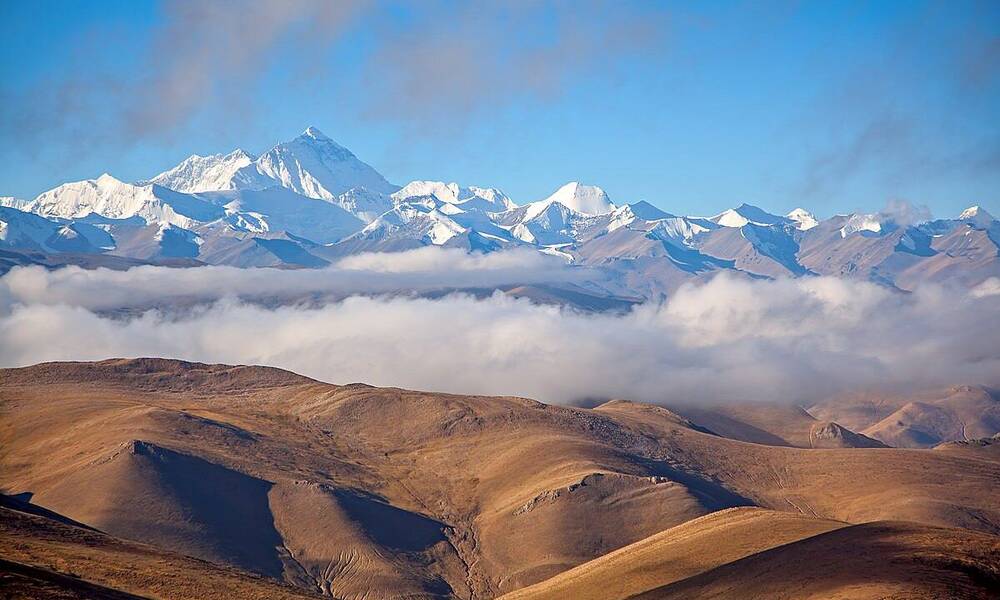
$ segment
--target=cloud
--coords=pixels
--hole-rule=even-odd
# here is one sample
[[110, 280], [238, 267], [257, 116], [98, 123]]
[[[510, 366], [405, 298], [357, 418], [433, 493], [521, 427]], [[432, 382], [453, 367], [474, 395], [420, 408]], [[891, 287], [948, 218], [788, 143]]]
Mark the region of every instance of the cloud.
[[247, 269], [225, 266], [211, 266], [183, 269], [142, 266], [123, 271], [103, 269], [88, 270], [72, 266], [49, 272], [39, 267], [15, 268], [0, 280], [0, 316], [14, 305], [63, 304], [94, 311], [158, 307], [175, 308], [229, 298], [272, 305], [309, 301], [327, 301], [357, 294], [416, 293], [463, 288], [492, 288], [518, 284], [571, 282], [596, 277], [588, 268], [568, 268], [562, 259], [524, 248], [489, 254], [472, 254], [460, 249], [429, 247], [391, 254], [365, 253], [346, 257], [328, 268], [304, 270]]
[[[321, 88], [334, 97], [349, 96], [358, 111], [376, 119], [395, 118], [414, 126], [455, 125], [478, 110], [500, 108], [525, 97], [542, 98], [559, 96], [573, 78], [618, 65], [649, 48], [662, 38], [663, 25], [649, 16], [660, 12], [638, 3], [531, 1], [509, 3], [489, 0], [467, 5], [432, 1], [414, 4], [383, 0], [260, 0], [236, 3], [213, 0], [169, 0], [164, 2], [147, 39], [128, 42], [135, 32], [104, 29], [82, 32], [74, 44], [74, 56], [50, 71], [40, 73], [31, 85], [7, 86], [0, 83], [0, 100], [6, 108], [0, 116], [0, 135], [18, 140], [22, 148], [52, 152], [54, 138], [70, 156], [83, 149], [116, 148], [150, 140], [160, 144], [180, 138], [194, 126], [229, 131], [261, 116], [257, 91], [278, 73], [289, 92], [306, 94]], [[366, 38], [357, 56], [363, 81], [333, 60], [331, 52], [352, 35]], [[132, 66], [126, 70], [121, 64], [124, 55]], [[407, 13], [398, 23], [390, 15]]]
[[933, 183], [946, 179], [979, 179], [995, 174], [1000, 160], [1000, 137], [992, 122], [969, 126], [968, 116], [996, 103], [998, 64], [996, 59], [1000, 46], [996, 26], [998, 14], [996, 2], [970, 3], [957, 7], [936, 3], [917, 4], [874, 40], [867, 40], [862, 32], [851, 43], [874, 45], [865, 61], [848, 62], [843, 73], [824, 65], [819, 82], [825, 82], [803, 106], [803, 113], [788, 123], [805, 162], [790, 181], [789, 192], [806, 198], [827, 200], [855, 192], [852, 185], [865, 181], [890, 194], [906, 189], [920, 189], [925, 182]]
[[[242, 124], [253, 114], [256, 88], [275, 65], [279, 48], [293, 48], [300, 62], [290, 67], [306, 69], [321, 62], [325, 49], [339, 40], [342, 34], [372, 3], [368, 0], [263, 0], [235, 3], [212, 0], [170, 0], [163, 3], [156, 26], [151, 29], [148, 41], [123, 48], [131, 33], [97, 28], [82, 34], [83, 42], [74, 45], [74, 56], [51, 73], [43, 73], [32, 86], [0, 87], [0, 98], [6, 108], [0, 116], [0, 135], [11, 137], [30, 150], [51, 149], [53, 138], [71, 154], [86, 148], [129, 145], [151, 139], [161, 142], [182, 134], [201, 117], [211, 115], [205, 125]], [[119, 63], [124, 55], [135, 64], [126, 70]], [[118, 55], [108, 62], [109, 49]]]
[[[119, 314], [95, 312], [115, 300], [133, 302], [132, 295], [143, 289], [191, 285], [204, 293], [210, 284], [233, 293], [274, 281], [264, 292], [284, 286], [305, 286], [304, 279], [334, 275], [313, 272], [175, 270], [145, 267], [124, 272], [14, 270], [0, 280], [0, 300], [6, 308], [0, 315], [0, 366], [21, 366], [47, 360], [87, 360], [121, 356], [162, 356], [201, 361], [278, 366], [333, 383], [360, 382], [457, 393], [509, 394], [562, 403], [605, 398], [623, 398], [662, 403], [763, 400], [807, 403], [841, 391], [877, 386], [896, 390], [963, 383], [1000, 385], [1000, 305], [992, 285], [971, 292], [925, 286], [910, 294], [897, 293], [870, 283], [823, 277], [770, 281], [738, 279], [723, 275], [705, 283], [684, 285], [666, 302], [641, 305], [626, 314], [595, 314], [533, 304], [498, 294], [483, 299], [459, 294], [433, 299], [405, 296], [352, 296], [324, 304], [269, 306], [245, 303], [230, 296], [186, 311], [149, 310]], [[382, 274], [382, 285], [443, 277], [439, 270], [422, 270], [426, 263], [415, 270]], [[365, 279], [380, 272], [377, 258], [368, 257], [372, 271], [355, 271]]]
[[888, 200], [885, 206], [879, 214], [883, 217], [902, 227], [906, 227], [928, 221], [933, 217], [927, 205], [915, 204], [907, 200], [898, 198]]
[[588, 0], [573, 2], [555, 0], [547, 2], [514, 2], [486, 1], [440, 10], [425, 10], [416, 15], [414, 24], [395, 35], [387, 35], [374, 55], [367, 84], [375, 93], [367, 114], [376, 119], [396, 118], [412, 125], [456, 125], [474, 115], [500, 109], [525, 99], [542, 100], [558, 97], [582, 77], [605, 77], [633, 59], [662, 53], [667, 37], [667, 13], [647, 3]]

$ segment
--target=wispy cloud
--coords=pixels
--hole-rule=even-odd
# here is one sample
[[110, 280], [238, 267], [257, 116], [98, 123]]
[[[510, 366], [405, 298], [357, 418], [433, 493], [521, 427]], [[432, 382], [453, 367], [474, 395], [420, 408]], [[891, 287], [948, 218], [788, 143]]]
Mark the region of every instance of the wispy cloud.
[[[883, 50], [820, 87], [801, 115], [791, 121], [790, 128], [805, 159], [802, 169], [793, 176], [788, 190], [795, 195], [812, 201], [829, 200], [850, 192], [852, 184], [866, 180], [891, 195], [920, 183], [964, 176], [978, 179], [995, 174], [1000, 163], [1000, 136], [991, 122], [970, 131], [964, 112], [995, 103], [1000, 62], [995, 60], [1000, 44], [995, 28], [998, 16], [995, 3], [963, 3], [961, 12], [946, 4], [932, 3], [917, 8], [890, 31], [877, 47]], [[946, 15], [964, 14], [961, 28], [936, 27]], [[868, 197], [867, 202], [882, 200]]]
[[454, 7], [448, 11], [423, 11], [415, 25], [397, 35], [387, 36], [375, 54], [368, 81], [376, 92], [369, 113], [372, 117], [398, 119], [410, 125], [461, 124], [470, 116], [501, 108], [526, 99], [558, 98], [579, 78], [606, 74], [644, 54], [663, 51], [669, 29], [668, 13], [649, 4], [598, 0], [537, 2], [501, 2], [492, 0]]
[[[69, 150], [174, 139], [196, 124], [211, 123], [213, 127], [237, 126], [262, 115], [255, 101], [257, 87], [276, 69], [293, 72], [287, 79], [291, 86], [318, 83], [328, 89], [344, 79], [328, 50], [359, 29], [373, 37], [371, 50], [360, 55], [365, 81], [344, 84], [372, 119], [396, 119], [408, 126], [443, 125], [460, 126], [466, 117], [526, 98], [558, 97], [573, 78], [614, 66], [663, 39], [663, 22], [649, 18], [660, 11], [635, 3], [598, 0], [453, 3], [449, 2], [397, 3], [390, 0], [260, 0], [252, 2], [169, 0], [163, 4], [160, 19], [147, 43], [131, 49], [134, 66], [125, 77], [120, 68], [103, 70], [102, 59], [115, 35], [94, 33], [92, 42], [77, 47], [76, 68], [65, 68], [40, 79], [36, 85], [17, 89], [0, 86], [0, 95], [5, 107], [0, 120], [0, 133], [29, 149], [51, 144], [54, 137], [75, 147]], [[391, 26], [387, 14], [406, 9], [412, 18]], [[278, 64], [279, 58], [292, 56], [295, 61]]]

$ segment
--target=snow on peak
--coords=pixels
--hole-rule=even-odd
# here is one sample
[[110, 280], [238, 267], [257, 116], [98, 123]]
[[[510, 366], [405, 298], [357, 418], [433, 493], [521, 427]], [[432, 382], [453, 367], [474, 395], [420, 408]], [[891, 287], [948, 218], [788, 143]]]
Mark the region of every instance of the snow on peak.
[[105, 187], [110, 186], [115, 186], [120, 185], [125, 183], [106, 172], [104, 172], [95, 180], [94, 180], [97, 185]]
[[611, 213], [611, 217], [606, 228], [608, 232], [627, 226], [637, 220], [644, 221], [657, 221], [675, 216], [661, 210], [645, 201], [640, 201], [635, 203], [623, 206], [616, 209]]
[[347, 149], [339, 145], [314, 127], [310, 127], [297, 138], [277, 145], [250, 164], [238, 170], [232, 178], [233, 188], [258, 190], [277, 186], [284, 187], [311, 198], [332, 201], [352, 188], [363, 187], [373, 192], [389, 194], [398, 189], [368, 164], [363, 162]]
[[767, 212], [755, 206], [744, 203], [735, 208], [729, 209], [709, 219], [719, 225], [726, 227], [742, 227], [748, 224], [763, 225], [771, 225], [781, 223], [787, 219]]
[[801, 208], [796, 208], [787, 214], [786, 218], [792, 221], [797, 229], [801, 231], [805, 231], [817, 226], [819, 223], [813, 214]]
[[995, 220], [993, 216], [988, 211], [977, 205], [966, 209], [959, 215], [959, 220], [968, 222], [975, 227], [983, 229], [989, 228]]
[[192, 155], [173, 168], [154, 177], [149, 181], [176, 191], [187, 193], [194, 193], [234, 189], [233, 176], [241, 169], [251, 164], [254, 159], [250, 154], [241, 149], [237, 149], [226, 155], [218, 154], [207, 156]]
[[357, 233], [346, 239], [351, 240], [383, 240], [393, 236], [402, 239], [422, 239], [433, 245], [442, 245], [452, 238], [467, 232], [464, 228], [439, 210], [407, 204], [402, 204], [379, 216]]
[[473, 186], [465, 188], [454, 182], [450, 183], [435, 181], [416, 180], [409, 183], [391, 195], [392, 199], [398, 203], [427, 198], [432, 196], [442, 203], [458, 205], [464, 210], [476, 210], [482, 212], [500, 212], [514, 208], [514, 203], [501, 191], [495, 188], [484, 188]]
[[407, 184], [390, 196], [396, 201], [401, 202], [411, 198], [429, 196], [433, 195], [440, 201], [453, 204], [458, 202], [463, 190], [457, 183], [447, 183], [439, 181], [417, 180]]
[[643, 200], [627, 205], [630, 212], [640, 219], [647, 221], [653, 221], [672, 217], [674, 216], [662, 210]]
[[317, 128], [313, 126], [308, 126], [301, 135], [318, 141], [332, 141], [329, 137], [324, 134]]
[[855, 233], [859, 233], [863, 234], [868, 233], [881, 234], [883, 227], [878, 214], [852, 214], [847, 219], [844, 225], [840, 230], [841, 237], [845, 238], [850, 235]]
[[495, 208], [494, 211], [502, 211], [509, 210], [516, 207], [513, 201], [502, 191], [496, 188], [485, 188], [474, 186], [469, 186], [469, 191], [476, 197], [484, 200]]
[[547, 198], [529, 205], [528, 215], [529, 219], [542, 213], [553, 203], [558, 203], [576, 212], [588, 215], [602, 215], [613, 211], [617, 208], [610, 200], [604, 190], [596, 186], [585, 185], [578, 182], [570, 182], [561, 187], [557, 191]]
[[0, 207], [9, 207], [23, 211], [30, 212], [31, 201], [14, 197], [6, 196], [8, 197], [0, 197]]

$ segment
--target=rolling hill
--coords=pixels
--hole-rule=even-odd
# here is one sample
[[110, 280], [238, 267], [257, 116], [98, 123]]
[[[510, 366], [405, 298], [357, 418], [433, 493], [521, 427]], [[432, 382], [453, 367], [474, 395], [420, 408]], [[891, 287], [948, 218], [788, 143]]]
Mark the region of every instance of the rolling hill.
[[[0, 489], [118, 539], [205, 561], [205, 565], [248, 573], [310, 593], [324, 592], [339, 598], [489, 598], [540, 583], [634, 544], [712, 514], [721, 520], [760, 513], [770, 529], [789, 522], [788, 534], [741, 547], [736, 533], [721, 538], [737, 544], [690, 571], [673, 565], [680, 578], [773, 552], [776, 544], [802, 540], [817, 559], [830, 550], [820, 532], [875, 521], [906, 521], [910, 524], [851, 527], [851, 542], [877, 557], [885, 539], [913, 536], [976, 542], [951, 565], [934, 562], [935, 577], [963, 577], [965, 556], [976, 565], [1000, 531], [1000, 463], [994, 454], [883, 448], [802, 448], [754, 443], [723, 437], [665, 408], [616, 400], [591, 409], [555, 406], [520, 398], [464, 396], [319, 382], [277, 369], [200, 364], [161, 359], [118, 359], [93, 363], [51, 363], [0, 372]], [[56, 562], [24, 559], [19, 564], [66, 573]], [[830, 575], [826, 590], [854, 584]], [[125, 590], [95, 576], [87, 582]], [[675, 585], [655, 577], [651, 585]], [[928, 552], [946, 552], [930, 543]]]

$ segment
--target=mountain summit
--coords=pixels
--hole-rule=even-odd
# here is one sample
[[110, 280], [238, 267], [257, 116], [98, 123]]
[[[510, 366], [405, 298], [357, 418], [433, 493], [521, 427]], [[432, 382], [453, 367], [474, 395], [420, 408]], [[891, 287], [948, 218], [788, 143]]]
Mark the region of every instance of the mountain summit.
[[236, 172], [233, 181], [236, 189], [263, 189], [276, 186], [284, 187], [311, 198], [332, 200], [354, 188], [363, 188], [375, 192], [388, 194], [398, 189], [373, 168], [360, 160], [350, 151], [332, 140], [315, 127], [309, 127], [299, 136], [292, 140], [278, 144], [251, 164]]
[[352, 189], [361, 188], [376, 194], [388, 194], [398, 190], [373, 168], [360, 160], [348, 149], [338, 144], [317, 128], [310, 126], [296, 138], [276, 145], [258, 158], [240, 148], [226, 155], [218, 154], [208, 156], [192, 155], [176, 166], [150, 179], [148, 183], [155, 183], [179, 192], [190, 193], [227, 190], [261, 190], [273, 187], [284, 187], [311, 198], [331, 201]]
[[585, 185], [578, 182], [571, 182], [560, 187], [557, 191], [547, 198], [538, 202], [532, 203], [529, 212], [529, 218], [540, 214], [553, 203], [558, 203], [574, 211], [588, 215], [594, 215], [605, 214], [615, 210], [616, 206], [612, 203], [604, 190], [596, 186]]
[[237, 171], [249, 165], [255, 160], [253, 156], [241, 149], [237, 149], [227, 155], [219, 154], [207, 156], [193, 155], [183, 161], [179, 165], [152, 178], [149, 182], [158, 184], [179, 192], [192, 193], [233, 189], [233, 178]]

